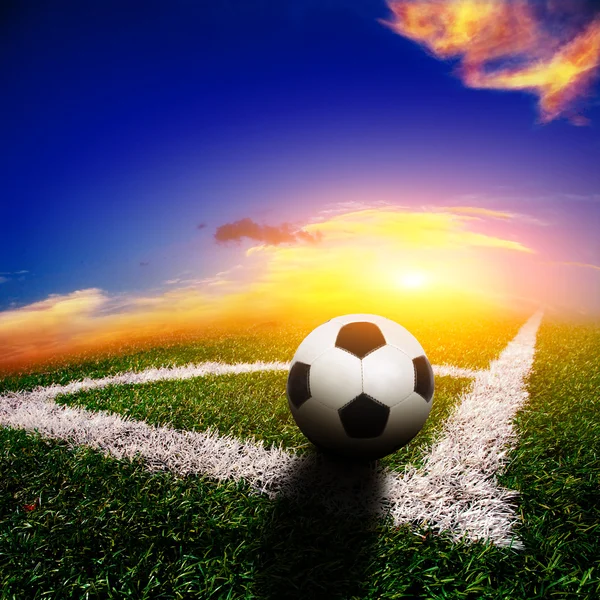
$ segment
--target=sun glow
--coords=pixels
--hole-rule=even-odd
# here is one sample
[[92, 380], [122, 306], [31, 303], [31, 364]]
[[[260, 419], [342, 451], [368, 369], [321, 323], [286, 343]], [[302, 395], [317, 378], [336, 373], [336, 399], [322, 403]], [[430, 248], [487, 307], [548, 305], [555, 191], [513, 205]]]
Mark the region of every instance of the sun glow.
[[397, 282], [400, 287], [408, 289], [416, 289], [421, 288], [426, 284], [428, 279], [425, 273], [417, 271], [402, 272], [397, 279]]
[[[238, 265], [199, 280], [182, 281], [179, 288], [174, 280], [164, 292], [140, 296], [132, 294], [111, 296], [96, 288], [55, 295], [31, 305], [0, 312], [0, 370], [17, 370], [31, 364], [59, 360], [59, 356], [86, 355], [102, 348], [122, 352], [118, 348], [164, 339], [176, 339], [179, 333], [202, 332], [214, 326], [237, 331], [261, 322], [323, 322], [336, 315], [356, 313], [380, 314], [401, 322], [410, 317], [456, 318], [508, 304], [511, 295], [520, 291], [511, 284], [516, 267], [523, 265], [523, 274], [535, 273], [535, 250], [516, 240], [477, 231], [474, 227], [487, 217], [503, 222], [515, 218], [509, 213], [464, 207], [419, 211], [388, 207], [337, 214], [304, 227], [308, 235], [286, 244], [263, 243], [248, 249]], [[537, 286], [546, 285], [540, 277]]]

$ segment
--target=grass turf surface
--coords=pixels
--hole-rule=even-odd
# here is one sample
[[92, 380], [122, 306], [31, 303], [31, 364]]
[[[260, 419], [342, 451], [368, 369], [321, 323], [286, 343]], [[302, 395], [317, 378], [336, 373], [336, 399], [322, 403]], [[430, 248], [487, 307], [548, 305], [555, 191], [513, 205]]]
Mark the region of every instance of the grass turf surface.
[[[56, 397], [57, 403], [95, 411], [102, 410], [112, 412], [151, 424], [182, 430], [202, 431], [211, 428], [223, 435], [231, 435], [239, 439], [262, 440], [266, 447], [279, 446], [298, 453], [312, 452], [314, 448], [306, 439], [295, 424], [288, 407], [285, 392], [287, 372], [267, 372], [203, 377], [188, 380], [159, 382], [150, 384], [113, 386]], [[410, 462], [419, 462], [461, 393], [469, 388], [470, 380], [448, 377], [436, 377], [436, 391], [431, 413], [424, 427], [411, 444], [382, 460], [385, 465], [394, 468]]]
[[121, 462], [85, 448], [70, 449], [64, 442], [49, 442], [20, 431], [0, 429], [0, 589], [5, 598], [153, 597], [250, 598], [574, 598], [593, 599], [600, 596], [600, 579], [595, 563], [600, 555], [600, 417], [600, 366], [597, 361], [600, 344], [600, 329], [543, 323], [538, 335], [537, 354], [529, 384], [531, 399], [517, 416], [518, 443], [501, 484], [520, 490], [521, 536], [526, 549], [518, 553], [485, 544], [455, 544], [443, 537], [422, 531], [422, 536], [382, 521], [373, 522], [355, 516], [324, 514], [319, 504], [251, 495], [244, 482], [220, 484], [198, 477], [180, 479], [169, 473], [148, 473], [140, 462]]

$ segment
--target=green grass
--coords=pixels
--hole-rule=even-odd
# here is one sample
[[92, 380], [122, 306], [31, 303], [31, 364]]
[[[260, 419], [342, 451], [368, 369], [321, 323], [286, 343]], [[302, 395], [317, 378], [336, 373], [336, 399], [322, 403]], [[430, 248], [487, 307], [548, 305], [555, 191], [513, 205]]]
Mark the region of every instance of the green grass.
[[[179, 381], [166, 381], [147, 384], [110, 386], [56, 397], [57, 403], [95, 411], [105, 410], [158, 426], [166, 426], [180, 430], [202, 431], [211, 428], [223, 435], [231, 435], [240, 439], [262, 440], [266, 447], [280, 446], [296, 453], [312, 452], [313, 448], [297, 427], [289, 410], [285, 393], [287, 372], [266, 372], [244, 374], [212, 376]], [[460, 394], [469, 386], [471, 380], [437, 376], [433, 408], [425, 426], [412, 443], [384, 460], [387, 467], [397, 468], [408, 462], [418, 462]]]
[[[264, 516], [270, 510], [267, 498], [250, 495], [243, 483], [217, 484], [195, 478], [179, 479], [164, 473], [149, 475], [141, 463], [118, 462], [85, 448], [68, 449], [64, 443], [50, 443], [18, 431], [0, 430], [2, 453], [0, 519], [0, 588], [3, 598], [80, 598], [89, 593], [91, 597], [179, 597], [192, 592], [203, 598], [226, 597], [225, 588], [242, 595], [253, 582], [253, 553]], [[41, 506], [27, 513], [22, 507], [41, 496]]]
[[[86, 377], [99, 378], [129, 371], [139, 371], [152, 367], [178, 366], [206, 361], [219, 361], [227, 363], [266, 361], [290, 361], [299, 345], [307, 334], [321, 322], [315, 322], [291, 325], [271, 324], [252, 327], [242, 333], [218, 329], [208, 330], [200, 334], [175, 336], [139, 346], [134, 345], [114, 348], [109, 351], [72, 356], [68, 361], [62, 359], [31, 367], [20, 372], [0, 374], [0, 394], [11, 391], [32, 389], [40, 385], [63, 384]], [[465, 321], [445, 320], [441, 322], [413, 320], [401, 321], [420, 341], [432, 364], [448, 364], [468, 368], [485, 368], [515, 335], [527, 317], [522, 315], [509, 315], [505, 317], [492, 315]]]
[[538, 351], [529, 383], [532, 396], [530, 402], [518, 415], [516, 423], [521, 435], [509, 469], [500, 479], [502, 484], [521, 491], [520, 509], [523, 519], [519, 534], [534, 552], [539, 582], [535, 589], [544, 597], [600, 597], [600, 442], [600, 328], [556, 323], [543, 325], [538, 336]]
[[[149, 473], [139, 461], [119, 461], [83, 447], [70, 448], [66, 442], [47, 441], [19, 430], [0, 429], [0, 598], [154, 598], [367, 599], [429, 598], [434, 599], [570, 599], [595, 600], [600, 597], [600, 578], [597, 564], [600, 552], [600, 328], [544, 322], [538, 335], [538, 351], [528, 384], [532, 398], [517, 416], [518, 444], [499, 483], [520, 490], [519, 509], [523, 519], [517, 530], [526, 547], [520, 553], [486, 544], [454, 544], [445, 536], [365, 519], [357, 515], [326, 513], [314, 498], [297, 501], [253, 495], [245, 483], [216, 483], [201, 477], [179, 478], [168, 472]], [[132, 386], [118, 390], [133, 412], [142, 408], [159, 420], [173, 415], [189, 429], [196, 406], [192, 392], [186, 409], [166, 410], [170, 390], [193, 383], [189, 381], [139, 386], [138, 403], [133, 402]], [[223, 388], [233, 393], [239, 384], [249, 397], [258, 392], [261, 403], [278, 403], [282, 398], [276, 373], [221, 378]], [[237, 427], [248, 434], [254, 426], [260, 430], [263, 417], [250, 411], [237, 417], [245, 426], [223, 423], [219, 428]], [[203, 398], [205, 406], [224, 397], [215, 378], [206, 378]], [[458, 382], [438, 386], [455, 397], [464, 382]], [[109, 388], [85, 397], [110, 403]], [[147, 390], [157, 385], [161, 391], [154, 408]], [[272, 418], [273, 433], [283, 425]]]

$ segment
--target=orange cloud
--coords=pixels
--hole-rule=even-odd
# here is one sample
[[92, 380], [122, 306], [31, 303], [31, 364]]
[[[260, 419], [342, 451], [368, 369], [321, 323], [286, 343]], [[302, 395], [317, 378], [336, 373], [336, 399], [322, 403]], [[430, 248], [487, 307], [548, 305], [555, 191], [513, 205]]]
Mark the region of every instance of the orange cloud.
[[121, 295], [110, 297], [100, 289], [93, 288], [62, 295], [52, 295], [46, 299], [17, 309], [0, 312], [0, 369], [17, 368], [25, 364], [48, 360], [71, 353], [87, 352], [135, 340], [143, 340], [161, 335], [169, 335], [174, 329], [183, 329], [213, 319], [218, 312], [218, 301], [208, 295], [204, 297], [196, 291], [184, 288], [166, 292], [154, 297], [136, 297]]
[[47, 355], [70, 339], [72, 331], [84, 336], [90, 333], [89, 325], [93, 314], [107, 299], [101, 290], [90, 289], [71, 293], [65, 296], [53, 295], [42, 301], [31, 304], [25, 307], [0, 313], [0, 346], [3, 350], [0, 356], [0, 364], [25, 356], [35, 359], [42, 355]]
[[563, 10], [560, 24], [548, 19], [553, 11], [551, 2], [545, 7], [526, 0], [425, 0], [417, 2], [410, 0], [392, 0], [388, 3], [392, 13], [392, 20], [384, 23], [397, 33], [424, 45], [438, 58], [461, 58], [459, 74], [466, 85], [475, 88], [528, 91], [538, 96], [541, 121], [548, 122], [561, 116], [567, 116], [574, 124], [582, 124], [583, 118], [575, 112], [579, 101], [589, 92], [600, 64], [600, 18], [596, 18], [581, 28], [573, 28], [570, 23], [577, 15], [577, 3], [570, 3], [570, 9]]
[[239, 241], [244, 237], [272, 245], [277, 245], [285, 243], [293, 243], [299, 241], [314, 243], [320, 241], [320, 232], [316, 232], [312, 235], [302, 230], [294, 230], [290, 224], [285, 223], [277, 227], [265, 225], [260, 225], [248, 218], [246, 218], [232, 223], [228, 223], [218, 227], [214, 236], [217, 242], [222, 243], [233, 241]]
[[[346, 312], [375, 312], [391, 315], [410, 310], [431, 310], [438, 314], [461, 305], [469, 294], [481, 300], [500, 278], [491, 266], [490, 256], [532, 256], [534, 251], [524, 243], [474, 231], [472, 227], [484, 217], [498, 216], [480, 211], [478, 218], [445, 210], [418, 212], [385, 207], [360, 210], [331, 216], [325, 220], [306, 225], [303, 230], [311, 237], [322, 231], [320, 244], [265, 244], [248, 249], [242, 262], [211, 277], [167, 280], [168, 290], [152, 296], [109, 295], [98, 289], [81, 290], [62, 296], [54, 295], [41, 302], [0, 313], [0, 369], [6, 369], [66, 354], [131, 343], [140, 340], [170, 337], [175, 332], [196, 330], [215, 325], [277, 319], [297, 320]], [[426, 281], [422, 288], [408, 289], [405, 285], [406, 279]]]

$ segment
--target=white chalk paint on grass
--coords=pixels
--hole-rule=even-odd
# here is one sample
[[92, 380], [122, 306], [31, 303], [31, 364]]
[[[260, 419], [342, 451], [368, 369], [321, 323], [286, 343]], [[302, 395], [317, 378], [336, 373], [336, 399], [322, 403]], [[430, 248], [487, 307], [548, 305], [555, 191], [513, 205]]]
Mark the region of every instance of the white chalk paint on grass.
[[[503, 464], [510, 444], [515, 438], [511, 423], [516, 410], [528, 398], [523, 381], [532, 364], [536, 334], [542, 315], [537, 313], [526, 324], [487, 371], [473, 371], [445, 366], [433, 367], [437, 375], [474, 376], [474, 383], [444, 427], [441, 436], [431, 449], [421, 469], [408, 468], [404, 474], [380, 471], [371, 487], [377, 497], [363, 497], [365, 503], [381, 512], [389, 511], [396, 523], [426, 524], [440, 531], [448, 531], [455, 539], [488, 540], [498, 545], [520, 547], [510, 532], [516, 517], [510, 501], [517, 493], [498, 487], [494, 477]], [[127, 373], [95, 380], [91, 379], [0, 396], [0, 425], [39, 432], [44, 437], [65, 440], [74, 446], [87, 445], [118, 458], [142, 457], [150, 469], [168, 469], [180, 475], [200, 474], [224, 481], [243, 479], [257, 490], [272, 497], [282, 494], [297, 495], [301, 486], [318, 489], [333, 503], [342, 503], [352, 485], [353, 478], [342, 481], [316, 462], [314, 456], [298, 456], [278, 448], [267, 449], [259, 441], [243, 441], [211, 431], [203, 432], [176, 431], [165, 427], [157, 427], [101, 411], [96, 412], [54, 404], [53, 400], [57, 395], [113, 385], [195, 377], [211, 374], [237, 373], [288, 369], [288, 363], [260, 363], [232, 365], [205, 363], [167, 369], [151, 369], [138, 373]]]
[[438, 531], [450, 531], [455, 538], [463, 536], [469, 540], [488, 539], [501, 546], [523, 547], [510, 533], [517, 517], [511, 502], [518, 493], [499, 486], [495, 477], [506, 463], [507, 454], [517, 438], [512, 423], [517, 411], [529, 397], [524, 383], [533, 363], [537, 331], [543, 314], [537, 313], [531, 317], [497, 359], [491, 362], [489, 369], [477, 375], [470, 391], [464, 394], [455, 411], [444, 424], [441, 435], [428, 454], [421, 469], [408, 468], [403, 476], [387, 481], [389, 487], [385, 494], [390, 500], [392, 517], [398, 523], [426, 521]]

